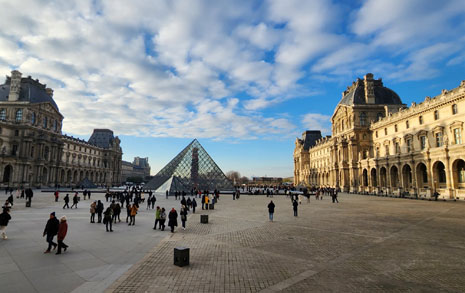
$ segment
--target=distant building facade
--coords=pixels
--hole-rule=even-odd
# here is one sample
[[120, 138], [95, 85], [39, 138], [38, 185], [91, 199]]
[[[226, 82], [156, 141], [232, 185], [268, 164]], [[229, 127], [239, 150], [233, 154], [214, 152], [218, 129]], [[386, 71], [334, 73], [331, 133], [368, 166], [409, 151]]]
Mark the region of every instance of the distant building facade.
[[[121, 184], [121, 162], [122, 152], [119, 138], [114, 136], [111, 130], [96, 129], [88, 142], [62, 134], [63, 115], [59, 111], [58, 107], [53, 98], [53, 90], [30, 77], [24, 78], [19, 71], [12, 71], [10, 75], [0, 87], [0, 186], [7, 187], [29, 186], [33, 187], [44, 186], [76, 186], [85, 178], [98, 185], [112, 186]], [[101, 134], [103, 132], [107, 135], [105, 144], [93, 141], [93, 137]]]
[[133, 163], [132, 163], [125, 161], [122, 162], [122, 175], [123, 181], [128, 181], [128, 178], [134, 177], [138, 177], [142, 178], [142, 180], [146, 181], [150, 176], [150, 170], [151, 170], [150, 166], [148, 162], [148, 157], [145, 158], [135, 157]]
[[283, 182], [283, 178], [281, 177], [253, 177], [251, 182], [248, 184], [257, 185], [281, 185]]
[[345, 91], [331, 118], [333, 136], [319, 139], [313, 146], [306, 147], [304, 138], [295, 140], [294, 161], [294, 184], [302, 183], [309, 185], [339, 187], [345, 191], [399, 194], [406, 192], [420, 196], [429, 196], [436, 191], [446, 198], [465, 198], [465, 151], [462, 136], [465, 119], [465, 80], [454, 90], [443, 90], [441, 94], [433, 98], [428, 97], [419, 104], [413, 103], [409, 108], [404, 104], [396, 93], [384, 86], [381, 79], [375, 80], [372, 74], [368, 74], [362, 79], [358, 79]]

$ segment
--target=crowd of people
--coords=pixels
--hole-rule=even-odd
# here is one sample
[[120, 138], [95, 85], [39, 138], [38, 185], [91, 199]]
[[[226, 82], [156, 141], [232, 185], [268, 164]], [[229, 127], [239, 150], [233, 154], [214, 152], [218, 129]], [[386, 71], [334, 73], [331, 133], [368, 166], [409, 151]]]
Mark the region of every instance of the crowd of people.
[[[186, 192], [174, 192], [175, 201], [180, 200], [180, 206], [179, 213], [174, 207], [167, 213], [165, 207], [155, 206], [157, 199], [153, 192], [135, 188], [117, 192], [105, 191], [105, 201], [111, 203], [105, 208], [103, 200], [94, 200], [90, 202], [90, 223], [100, 223], [104, 224], [107, 232], [113, 232], [113, 224], [121, 223], [121, 212], [126, 206], [126, 223], [130, 226], [134, 226], [141, 203], [145, 201], [144, 194], [147, 195], [147, 210], [155, 209], [155, 216], [153, 229], [164, 231], [166, 219], [171, 232], [174, 233], [180, 217], [182, 230], [185, 230], [189, 211], [195, 213], [197, 205], [197, 197], [201, 200], [202, 210], [207, 210], [219, 201], [220, 195], [218, 189], [211, 193], [207, 190], [202, 191], [196, 190], [191, 190], [191, 196], [187, 196]], [[57, 250], [56, 254], [60, 254], [68, 249], [68, 245], [63, 243], [68, 231], [67, 217], [63, 216], [58, 220], [52, 211], [42, 234], [46, 239], [48, 246], [44, 253], [49, 253], [53, 250]], [[317, 200], [322, 200], [324, 195], [331, 195], [333, 202], [338, 202], [337, 198], [338, 190], [333, 188], [308, 188], [299, 193], [292, 193], [292, 189], [286, 194], [290, 197], [294, 216], [298, 217], [298, 207], [302, 202], [302, 197], [307, 197], [307, 201], [310, 202], [310, 195], [314, 195]], [[3, 207], [3, 211], [0, 215], [0, 229], [3, 239], [7, 239], [6, 228], [11, 218], [10, 211], [13, 205], [13, 197], [11, 192]], [[69, 206], [70, 198], [69, 192], [63, 198], [64, 204], [63, 209], [77, 207], [80, 200], [79, 191], [74, 191], [71, 207]], [[273, 222], [276, 205], [272, 199], [268, 204], [269, 220]], [[18, 197], [27, 196], [27, 202], [31, 200], [33, 192], [25, 190], [23, 196], [19, 192]], [[274, 190], [264, 188], [264, 194], [273, 198]], [[91, 199], [91, 192], [85, 189], [83, 193], [84, 200]], [[239, 187], [232, 194], [234, 200], [239, 199], [240, 195]], [[59, 201], [60, 195], [58, 189], [54, 194], [55, 201]], [[56, 235], [58, 244], [53, 241]]]

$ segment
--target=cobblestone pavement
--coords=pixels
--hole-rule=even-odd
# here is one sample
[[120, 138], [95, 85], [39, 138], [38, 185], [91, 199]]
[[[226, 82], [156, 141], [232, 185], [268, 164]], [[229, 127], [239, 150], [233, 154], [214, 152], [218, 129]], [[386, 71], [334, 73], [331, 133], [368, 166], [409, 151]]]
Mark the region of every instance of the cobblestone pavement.
[[[234, 202], [230, 196], [223, 196], [213, 211], [199, 211], [190, 217], [185, 231], [179, 229], [163, 240], [106, 291], [111, 292], [348, 292], [465, 292], [465, 204], [457, 202], [435, 202], [341, 194], [338, 204], [333, 204], [328, 197], [320, 201], [303, 202], [299, 207], [299, 217], [293, 216], [290, 200], [283, 196], [275, 196], [272, 200], [276, 203], [275, 222], [268, 222], [267, 205], [270, 199], [263, 196], [243, 196]], [[190, 265], [185, 267], [173, 266], [173, 249], [180, 246], [190, 248]], [[202, 213], [209, 215], [209, 224], [200, 224], [200, 217]]]

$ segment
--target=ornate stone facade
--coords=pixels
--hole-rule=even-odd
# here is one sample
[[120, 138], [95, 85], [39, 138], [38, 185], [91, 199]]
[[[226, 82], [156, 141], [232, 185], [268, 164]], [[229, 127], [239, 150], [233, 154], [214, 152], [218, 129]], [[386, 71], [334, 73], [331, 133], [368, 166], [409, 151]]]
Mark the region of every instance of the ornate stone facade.
[[332, 136], [318, 140], [314, 146], [305, 150], [302, 139], [297, 139], [294, 154], [294, 184], [303, 183], [309, 185], [339, 187], [346, 191], [398, 194], [405, 193], [421, 196], [430, 196], [435, 190], [446, 198], [465, 198], [465, 151], [462, 138], [463, 126], [465, 119], [465, 81], [451, 91], [443, 90], [441, 94], [433, 98], [428, 97], [420, 104], [413, 103], [409, 108], [403, 104], [397, 94], [383, 86], [381, 79], [375, 81], [372, 74], [367, 74], [363, 80], [358, 79], [346, 90], [331, 119], [332, 125]]
[[[53, 98], [53, 90], [30, 77], [23, 78], [21, 73], [17, 71], [12, 71], [11, 77], [7, 77], [6, 82], [0, 86], [0, 143], [1, 147], [0, 160], [0, 185], [4, 187], [33, 186], [77, 186], [85, 177], [98, 185], [112, 186], [121, 184], [121, 161], [122, 153], [118, 137], [114, 138], [111, 130], [103, 130], [111, 132], [112, 138], [108, 141], [108, 145], [104, 147], [65, 135], [61, 133], [63, 118]], [[96, 129], [94, 133], [100, 131]]]

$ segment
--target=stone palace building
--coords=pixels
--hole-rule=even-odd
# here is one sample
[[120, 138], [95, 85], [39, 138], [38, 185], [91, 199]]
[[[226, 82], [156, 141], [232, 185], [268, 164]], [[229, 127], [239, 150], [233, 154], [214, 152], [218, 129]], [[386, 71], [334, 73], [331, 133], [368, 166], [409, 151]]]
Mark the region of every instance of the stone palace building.
[[22, 77], [21, 73], [15, 70], [11, 72], [11, 77], [7, 77], [5, 83], [0, 86], [0, 187], [23, 187], [56, 186], [77, 186], [85, 179], [97, 185], [110, 186], [121, 184], [121, 170], [122, 152], [119, 138], [113, 136], [113, 131], [106, 129], [95, 129], [89, 142], [62, 134], [62, 128], [63, 116], [53, 98], [53, 90], [30, 77]]
[[410, 107], [406, 106], [395, 92], [385, 87], [381, 79], [374, 79], [372, 74], [368, 73], [362, 79], [358, 79], [342, 93], [342, 98], [331, 117], [332, 136], [322, 137], [319, 131], [305, 131], [301, 140], [296, 138], [294, 154], [294, 183], [310, 186], [323, 186], [338, 187], [345, 191], [354, 192], [386, 193], [399, 195], [407, 193], [420, 196], [430, 196], [436, 190], [443, 198], [465, 198], [465, 150], [462, 135], [465, 119], [465, 81], [461, 82], [460, 86], [452, 90], [443, 90], [441, 94], [432, 98], [427, 96], [422, 103], [412, 103]]

